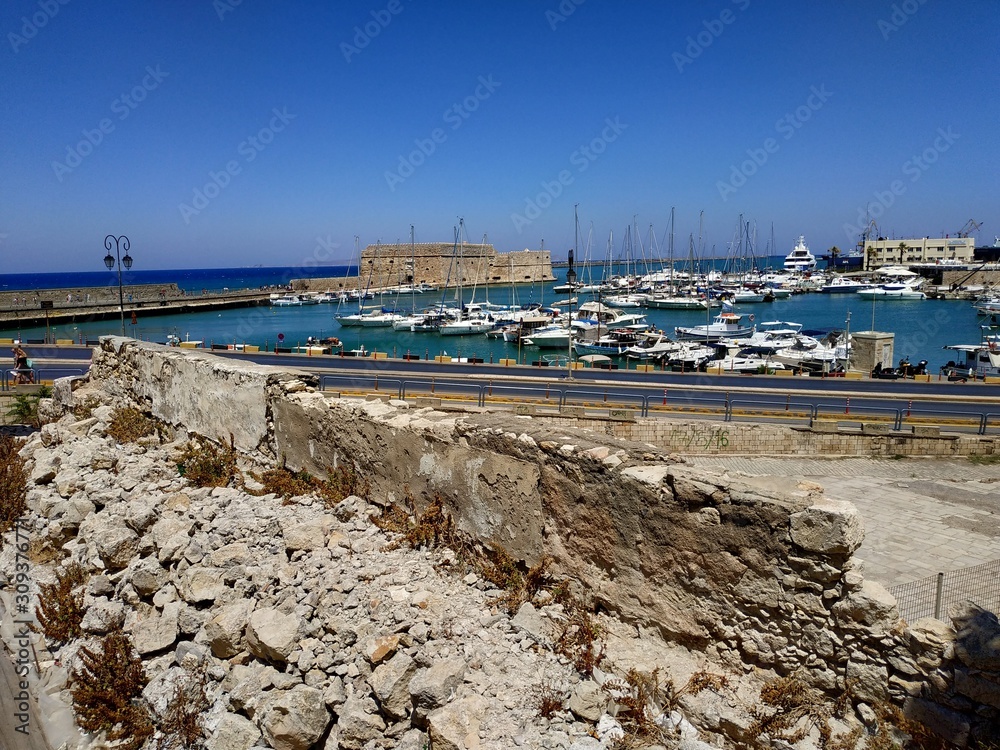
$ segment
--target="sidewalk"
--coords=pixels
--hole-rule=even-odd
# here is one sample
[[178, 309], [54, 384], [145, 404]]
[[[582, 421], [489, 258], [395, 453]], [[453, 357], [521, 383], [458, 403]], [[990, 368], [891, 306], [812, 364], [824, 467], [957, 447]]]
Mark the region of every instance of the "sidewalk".
[[1000, 464], [978, 465], [961, 459], [928, 459], [914, 458], [895, 460], [856, 458], [816, 459], [801, 458], [695, 457], [684, 457], [689, 464], [719, 473], [726, 472], [731, 476], [780, 476], [811, 480], [823, 486], [827, 496], [852, 502], [861, 513], [865, 523], [865, 541], [855, 555], [865, 561], [865, 575], [889, 587], [1000, 558]]

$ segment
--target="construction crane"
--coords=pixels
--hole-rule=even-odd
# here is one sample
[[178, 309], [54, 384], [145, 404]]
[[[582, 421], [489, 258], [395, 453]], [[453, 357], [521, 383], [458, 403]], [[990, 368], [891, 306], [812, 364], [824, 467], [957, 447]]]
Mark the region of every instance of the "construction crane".
[[982, 225], [982, 222], [977, 222], [973, 219], [970, 219], [958, 232], [956, 236], [961, 238], [965, 238], [978, 231]]

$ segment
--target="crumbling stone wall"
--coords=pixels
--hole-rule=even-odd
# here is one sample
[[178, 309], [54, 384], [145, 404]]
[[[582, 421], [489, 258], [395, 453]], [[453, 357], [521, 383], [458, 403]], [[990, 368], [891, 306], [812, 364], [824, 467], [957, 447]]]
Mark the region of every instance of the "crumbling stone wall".
[[846, 690], [866, 705], [892, 700], [961, 747], [975, 728], [996, 723], [1000, 701], [1000, 628], [992, 613], [958, 613], [958, 631], [935, 621], [902, 622], [893, 599], [880, 584], [865, 580], [854, 554], [864, 537], [857, 509], [808, 483], [791, 484], [782, 491], [765, 490], [696, 471], [652, 446], [506, 414], [466, 416], [406, 408], [406, 404], [329, 399], [300, 377], [268, 368], [246, 368], [205, 355], [111, 338], [105, 341], [92, 371], [109, 389], [130, 393], [158, 416], [208, 436], [240, 431], [239, 447], [265, 450], [291, 468], [321, 474], [346, 462], [370, 480], [376, 499], [399, 501], [408, 493], [421, 504], [441, 495], [462, 529], [532, 565], [547, 555], [593, 605], [723, 660], [772, 669], [781, 674], [797, 672], [811, 684], [836, 695]]

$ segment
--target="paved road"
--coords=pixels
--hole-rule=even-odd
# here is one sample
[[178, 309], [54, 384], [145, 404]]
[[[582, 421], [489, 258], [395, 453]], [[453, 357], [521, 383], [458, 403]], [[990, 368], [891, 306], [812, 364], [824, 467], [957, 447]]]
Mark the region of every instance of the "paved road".
[[828, 496], [853, 502], [864, 518], [866, 536], [857, 556], [864, 560], [866, 576], [892, 586], [1000, 559], [1000, 464], [978, 465], [963, 459], [900, 459], [834, 458], [828, 459], [728, 457], [690, 457], [685, 457], [689, 464], [734, 476], [760, 477], [777, 476], [808, 479], [823, 486]]

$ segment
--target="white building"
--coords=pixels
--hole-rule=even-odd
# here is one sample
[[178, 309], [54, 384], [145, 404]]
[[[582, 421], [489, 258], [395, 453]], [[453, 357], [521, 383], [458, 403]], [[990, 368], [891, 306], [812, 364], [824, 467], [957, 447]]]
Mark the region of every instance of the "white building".
[[976, 241], [971, 237], [939, 238], [925, 238], [912, 239], [886, 239], [868, 240], [865, 244], [865, 268], [871, 270], [887, 265], [932, 264], [945, 262], [952, 263], [972, 263]]

